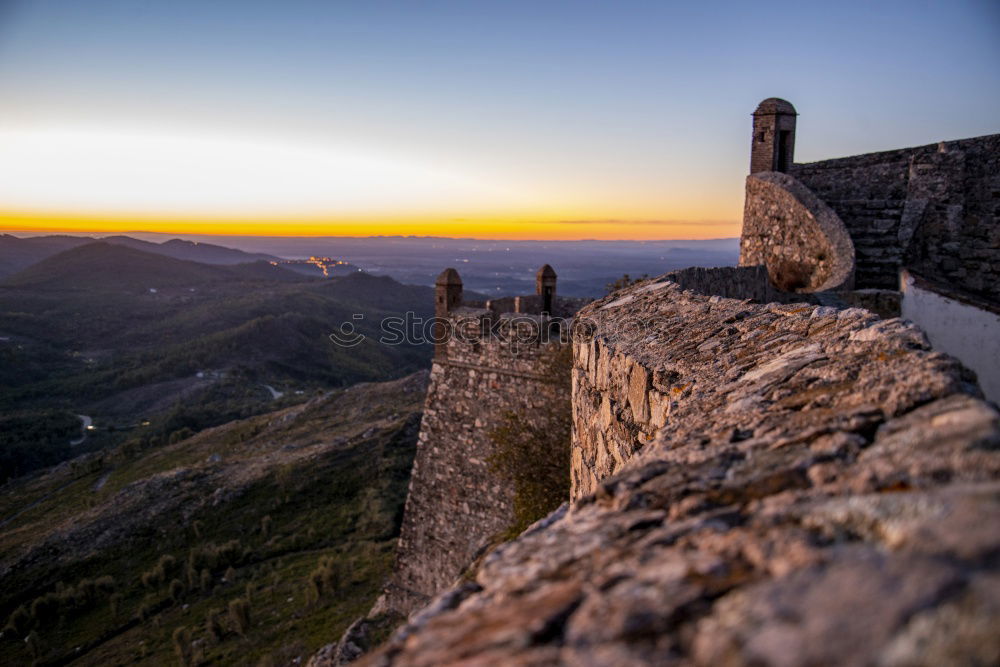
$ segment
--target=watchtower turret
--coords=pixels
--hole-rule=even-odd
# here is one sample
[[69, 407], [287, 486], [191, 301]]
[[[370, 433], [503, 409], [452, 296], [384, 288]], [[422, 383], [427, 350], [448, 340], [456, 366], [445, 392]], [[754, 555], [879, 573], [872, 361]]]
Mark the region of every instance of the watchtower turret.
[[435, 285], [435, 315], [442, 318], [447, 317], [449, 311], [460, 306], [462, 302], [463, 283], [457, 271], [453, 268], [447, 268], [437, 277]]
[[536, 275], [536, 294], [541, 297], [541, 312], [545, 314], [551, 313], [555, 299], [556, 293], [557, 275], [550, 265], [544, 264], [538, 271]]
[[753, 132], [750, 173], [768, 171], [787, 172], [793, 163], [794, 144], [797, 112], [791, 103], [779, 98], [768, 98], [761, 102], [753, 114]]

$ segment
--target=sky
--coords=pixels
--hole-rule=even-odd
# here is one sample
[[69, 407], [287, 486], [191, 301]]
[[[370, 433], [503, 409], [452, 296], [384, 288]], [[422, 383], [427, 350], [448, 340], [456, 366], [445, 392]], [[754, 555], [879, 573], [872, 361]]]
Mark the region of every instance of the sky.
[[1000, 2], [990, 0], [877, 2], [551, 1], [210, 0], [0, 0], [0, 230], [145, 231], [282, 235], [355, 235], [402, 234], [531, 239], [675, 239], [738, 236], [753, 110], [760, 100], [777, 95], [792, 102], [799, 112], [795, 160], [802, 162], [1000, 132]]

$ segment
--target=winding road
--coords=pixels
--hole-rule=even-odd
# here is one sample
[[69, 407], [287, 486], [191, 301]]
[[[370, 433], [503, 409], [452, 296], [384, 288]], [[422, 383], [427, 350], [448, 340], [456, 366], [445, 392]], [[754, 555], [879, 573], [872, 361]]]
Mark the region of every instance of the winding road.
[[271, 386], [266, 384], [261, 385], [269, 391], [271, 395], [273, 400], [281, 398], [285, 393], [278, 391]]

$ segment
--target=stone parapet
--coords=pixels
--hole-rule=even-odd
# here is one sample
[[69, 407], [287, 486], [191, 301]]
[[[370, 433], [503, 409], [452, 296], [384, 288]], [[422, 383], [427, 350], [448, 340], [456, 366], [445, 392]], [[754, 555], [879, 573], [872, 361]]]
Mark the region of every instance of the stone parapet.
[[922, 331], [900, 319], [880, 320], [866, 310], [756, 303], [694, 294], [663, 278], [643, 282], [596, 302], [579, 313], [592, 336], [575, 340], [573, 501], [487, 556], [474, 578], [444, 593], [402, 627], [381, 650], [365, 659], [369, 665], [501, 664], [854, 665], [995, 664], [1000, 654], [999, 533], [992, 529], [1000, 512], [1000, 414], [980, 399], [972, 375], [953, 359], [930, 348]]

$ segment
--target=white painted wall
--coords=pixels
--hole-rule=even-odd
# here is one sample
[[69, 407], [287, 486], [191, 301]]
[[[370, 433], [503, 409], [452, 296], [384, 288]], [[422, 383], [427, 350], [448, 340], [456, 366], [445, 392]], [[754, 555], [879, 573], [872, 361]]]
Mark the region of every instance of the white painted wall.
[[901, 305], [901, 316], [912, 321], [922, 328], [935, 348], [957, 358], [966, 366], [976, 372], [985, 398], [1000, 405], [1000, 315], [976, 307], [947, 297], [916, 285], [913, 277], [904, 272], [901, 277], [902, 300]]

